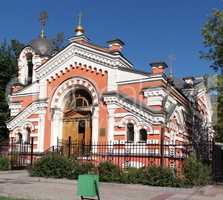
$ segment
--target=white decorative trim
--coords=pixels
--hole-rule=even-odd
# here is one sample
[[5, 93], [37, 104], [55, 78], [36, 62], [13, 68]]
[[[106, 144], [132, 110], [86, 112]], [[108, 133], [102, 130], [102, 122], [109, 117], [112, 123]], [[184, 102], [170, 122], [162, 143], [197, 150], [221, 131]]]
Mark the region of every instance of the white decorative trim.
[[137, 107], [133, 104], [131, 104], [127, 101], [124, 100], [126, 99], [120, 98], [116, 95], [113, 96], [104, 96], [104, 100], [106, 103], [107, 104], [114, 104], [118, 105], [123, 108], [135, 114], [146, 121], [147, 122], [155, 124], [159, 124], [163, 122], [164, 122], [164, 116], [160, 115], [161, 116], [151, 116], [153, 115], [149, 112], [145, 112], [147, 111], [141, 109]]
[[147, 97], [147, 105], [150, 106], [162, 106], [163, 101], [163, 97], [161, 96], [149, 96], [151, 97]]
[[152, 134], [160, 134], [160, 130], [154, 129], [156, 130], [153, 130]]
[[114, 136], [122, 136], [120, 135], [124, 136], [123, 135], [125, 136], [126, 135], [126, 131], [125, 130], [123, 131], [116, 131], [114, 132]]
[[107, 105], [108, 115], [108, 135], [107, 139], [109, 143], [110, 142], [114, 140], [114, 134], [115, 118], [115, 109], [118, 107], [115, 105]]
[[132, 65], [125, 59], [119, 55], [113, 55], [108, 53], [104, 53], [82, 45], [80, 45], [76, 43], [71, 43], [71, 44], [43, 65], [36, 69], [37, 75], [37, 79], [41, 79], [44, 78], [56, 70], [60, 66], [75, 55], [79, 57], [102, 65], [107, 67], [112, 68], [119, 66], [121, 67], [132, 68]]
[[124, 85], [134, 83], [140, 83], [147, 82], [151, 82], [159, 80], [164, 82], [165, 83], [166, 81], [163, 77], [162, 75], [153, 75], [149, 76], [149, 75], [145, 77], [147, 78], [143, 78], [132, 80], [128, 80], [118, 81], [117, 84], [120, 85]]
[[36, 82], [31, 84], [27, 86], [26, 86], [21, 90], [20, 90], [17, 92], [13, 93], [10, 97], [26, 96], [35, 96], [39, 94], [39, 86], [38, 82]]
[[18, 80], [19, 82], [25, 85], [27, 83], [28, 79], [28, 68], [27, 63], [26, 54], [31, 53], [34, 57], [35, 53], [32, 47], [28, 46], [24, 48], [21, 52], [18, 59], [18, 75], [19, 73]]
[[34, 102], [30, 105], [25, 108], [25, 109], [12, 119], [8, 122], [7, 123], [7, 127], [9, 130], [13, 130], [15, 127], [20, 126], [22, 125], [20, 124], [23, 124], [26, 119], [32, 114], [36, 113], [38, 111], [47, 107], [47, 102], [45, 101], [36, 101]]
[[[98, 140], [99, 128], [99, 107], [97, 106], [95, 106], [93, 110], [92, 119], [92, 142], [93, 144], [97, 144]], [[93, 151], [96, 152], [96, 149]]]
[[61, 109], [54, 109], [52, 110], [53, 114], [51, 124], [51, 136], [50, 138], [51, 142], [51, 146], [53, 146], [57, 145], [57, 139], [62, 139], [62, 134], [63, 120], [62, 122], [63, 116], [63, 111], [62, 113]]
[[31, 131], [35, 130], [35, 129], [34, 125], [30, 122], [27, 122], [27, 120], [22, 126], [21, 125], [22, 129], [30, 128]]
[[45, 126], [46, 114], [46, 110], [44, 109], [45, 110], [41, 110], [39, 113], [39, 122], [38, 137], [38, 150], [41, 152], [45, 151], [44, 150], [44, 144], [45, 130]]
[[18, 127], [14, 129], [11, 133], [10, 138], [12, 137], [16, 137], [17, 134], [22, 132], [22, 131], [21, 127]]
[[10, 103], [9, 106], [10, 112], [10, 116], [16, 116], [20, 111], [22, 107], [20, 103]]
[[159, 96], [164, 97], [168, 94], [163, 90], [165, 89], [159, 88], [147, 88], [149, 89], [144, 89], [144, 96], [147, 97], [156, 97]]
[[31, 118], [27, 119], [27, 121], [32, 122], [38, 122], [39, 118]]
[[93, 105], [98, 105], [99, 101], [99, 97], [94, 85], [88, 80], [80, 77], [73, 77], [63, 82], [56, 90], [53, 96], [53, 98], [51, 104], [51, 108], [59, 108], [63, 109], [64, 105], [64, 97], [73, 89], [72, 86], [74, 87], [75, 86], [80, 85], [87, 89], [90, 93], [93, 99]]

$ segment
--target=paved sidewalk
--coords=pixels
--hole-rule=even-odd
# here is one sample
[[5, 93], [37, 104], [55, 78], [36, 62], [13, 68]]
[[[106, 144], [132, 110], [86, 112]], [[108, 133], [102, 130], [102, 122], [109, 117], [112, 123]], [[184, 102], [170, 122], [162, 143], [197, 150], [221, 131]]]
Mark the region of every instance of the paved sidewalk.
[[[6, 196], [36, 200], [81, 200], [76, 195], [77, 182], [73, 180], [59, 179], [53, 179], [39, 178], [29, 177], [27, 171], [10, 171], [6, 172], [0, 172], [0, 196]], [[208, 186], [200, 188], [186, 189], [170, 188], [154, 187], [139, 185], [118, 184], [108, 183], [102, 183], [100, 188], [101, 196], [101, 200], [219, 200], [223, 199], [223, 185], [213, 186]]]

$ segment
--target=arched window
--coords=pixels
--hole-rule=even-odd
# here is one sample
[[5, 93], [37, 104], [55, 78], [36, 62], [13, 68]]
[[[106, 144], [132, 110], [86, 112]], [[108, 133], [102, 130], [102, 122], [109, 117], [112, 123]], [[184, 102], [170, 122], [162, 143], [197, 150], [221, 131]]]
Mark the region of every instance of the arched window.
[[78, 133], [80, 134], [84, 134], [85, 132], [85, 128], [86, 124], [85, 126], [85, 120], [80, 120], [78, 123]]
[[128, 123], [127, 126], [127, 141], [130, 142], [134, 142], [134, 124], [132, 123]]
[[30, 127], [27, 127], [25, 131], [25, 135], [24, 142], [28, 144], [30, 143], [30, 137], [31, 131]]
[[88, 106], [88, 102], [86, 98], [84, 97], [78, 96], [80, 97], [76, 97], [76, 108], [85, 107], [87, 107]]
[[139, 140], [142, 142], [146, 142], [147, 140], [147, 131], [146, 130], [142, 128], [141, 130], [140, 128], [139, 135]]
[[22, 143], [22, 133], [18, 132], [17, 135], [16, 139], [16, 143], [20, 143], [18, 144]]
[[28, 79], [27, 83], [30, 84], [32, 83], [33, 69], [33, 55], [30, 53], [29, 52], [26, 56], [28, 69]]
[[74, 90], [70, 92], [65, 105], [65, 110], [77, 109], [86, 108], [92, 105], [92, 98], [90, 94], [84, 89], [77, 89], [75, 90]]

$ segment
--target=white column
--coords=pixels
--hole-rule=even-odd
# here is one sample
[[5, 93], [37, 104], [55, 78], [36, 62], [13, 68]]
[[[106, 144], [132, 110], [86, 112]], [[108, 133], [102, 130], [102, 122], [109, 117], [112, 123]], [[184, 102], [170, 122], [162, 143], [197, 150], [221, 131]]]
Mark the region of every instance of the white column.
[[46, 114], [46, 110], [40, 110], [39, 112], [39, 116], [38, 131], [38, 151], [43, 152], [44, 150], [44, 144], [45, 128], [45, 122]]
[[47, 81], [43, 80], [40, 80], [39, 84], [39, 88], [40, 92], [39, 95], [39, 99], [43, 99], [47, 98]]
[[99, 128], [99, 107], [97, 106], [98, 107], [94, 107], [94, 109], [92, 117], [92, 142], [93, 144], [97, 144], [98, 140]]
[[57, 144], [57, 139], [62, 139], [62, 128], [63, 124], [62, 121], [63, 113], [62, 113], [61, 109], [55, 109], [52, 111], [53, 113], [51, 124], [51, 146], [56, 146]]
[[116, 105], [109, 105], [107, 106], [108, 112], [108, 136], [107, 141], [109, 142], [113, 142], [114, 140], [114, 133], [115, 117], [115, 109], [117, 108]]
[[140, 132], [139, 131], [140, 129], [135, 123], [134, 128], [134, 141], [135, 143], [139, 142], [140, 136]]

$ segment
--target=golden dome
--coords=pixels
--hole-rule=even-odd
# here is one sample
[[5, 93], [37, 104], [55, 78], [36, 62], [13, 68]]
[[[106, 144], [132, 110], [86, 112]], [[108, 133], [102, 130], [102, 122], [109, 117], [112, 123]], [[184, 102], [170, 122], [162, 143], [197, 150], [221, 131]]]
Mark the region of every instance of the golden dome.
[[78, 25], [75, 29], [76, 34], [78, 32], [84, 33], [85, 32], [84, 28], [80, 25]]

